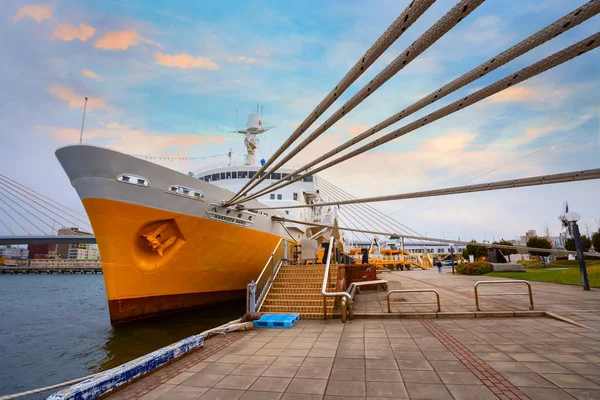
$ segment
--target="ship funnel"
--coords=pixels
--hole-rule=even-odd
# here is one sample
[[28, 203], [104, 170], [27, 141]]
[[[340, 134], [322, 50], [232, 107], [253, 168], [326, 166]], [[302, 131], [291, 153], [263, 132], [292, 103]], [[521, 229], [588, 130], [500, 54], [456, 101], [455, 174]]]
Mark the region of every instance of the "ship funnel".
[[246, 125], [247, 130], [250, 131], [256, 131], [260, 129], [262, 129], [262, 123], [258, 114], [254, 113], [248, 115], [248, 119]]

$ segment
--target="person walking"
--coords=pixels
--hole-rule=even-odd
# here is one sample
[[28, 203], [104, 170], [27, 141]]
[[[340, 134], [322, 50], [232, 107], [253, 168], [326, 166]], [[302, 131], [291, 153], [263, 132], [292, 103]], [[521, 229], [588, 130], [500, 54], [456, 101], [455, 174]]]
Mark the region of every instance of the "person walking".
[[438, 271], [441, 275], [443, 273], [442, 269], [443, 265], [438, 258], [437, 261], [435, 265], [437, 266], [438, 270]]

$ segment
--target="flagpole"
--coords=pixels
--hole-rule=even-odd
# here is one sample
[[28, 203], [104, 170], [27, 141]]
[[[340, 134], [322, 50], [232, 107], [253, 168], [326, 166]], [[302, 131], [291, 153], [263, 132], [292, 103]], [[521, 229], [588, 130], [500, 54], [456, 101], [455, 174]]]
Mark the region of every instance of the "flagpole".
[[84, 106], [83, 115], [81, 129], [80, 135], [80, 139], [79, 144], [82, 144], [83, 131], [84, 127], [85, 117], [87, 104], [88, 98], [86, 97], [83, 98], [85, 99]]

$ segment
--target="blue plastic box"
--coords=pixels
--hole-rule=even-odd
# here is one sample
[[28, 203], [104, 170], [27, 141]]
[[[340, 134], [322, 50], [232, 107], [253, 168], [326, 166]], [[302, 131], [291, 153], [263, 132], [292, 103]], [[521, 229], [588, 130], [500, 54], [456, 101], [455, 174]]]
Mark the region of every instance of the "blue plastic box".
[[299, 314], [265, 314], [267, 315], [262, 315], [260, 319], [253, 322], [253, 326], [256, 328], [290, 328], [300, 319]]

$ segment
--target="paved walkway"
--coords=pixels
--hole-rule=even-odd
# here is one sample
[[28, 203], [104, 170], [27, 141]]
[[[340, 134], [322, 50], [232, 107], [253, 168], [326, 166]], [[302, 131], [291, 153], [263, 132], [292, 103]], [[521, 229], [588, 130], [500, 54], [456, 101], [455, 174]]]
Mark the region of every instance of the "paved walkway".
[[[203, 348], [116, 393], [109, 399], [345, 399], [526, 399], [600, 399], [600, 330], [584, 328], [549, 318], [520, 318], [397, 319], [356, 319], [344, 325], [340, 320], [320, 321], [300, 321], [291, 329], [261, 329], [208, 340]], [[577, 318], [586, 325], [600, 329], [600, 291], [584, 292], [578, 287], [533, 283], [537, 310], [551, 310]], [[436, 274], [432, 271], [410, 271], [381, 275], [391, 280], [399, 279], [405, 287], [422, 287], [436, 285], [442, 296], [442, 310], [474, 310], [472, 290], [474, 282], [483, 278]], [[527, 309], [526, 297], [486, 298], [481, 309]], [[358, 301], [365, 309], [381, 311], [383, 291], [359, 294]]]

